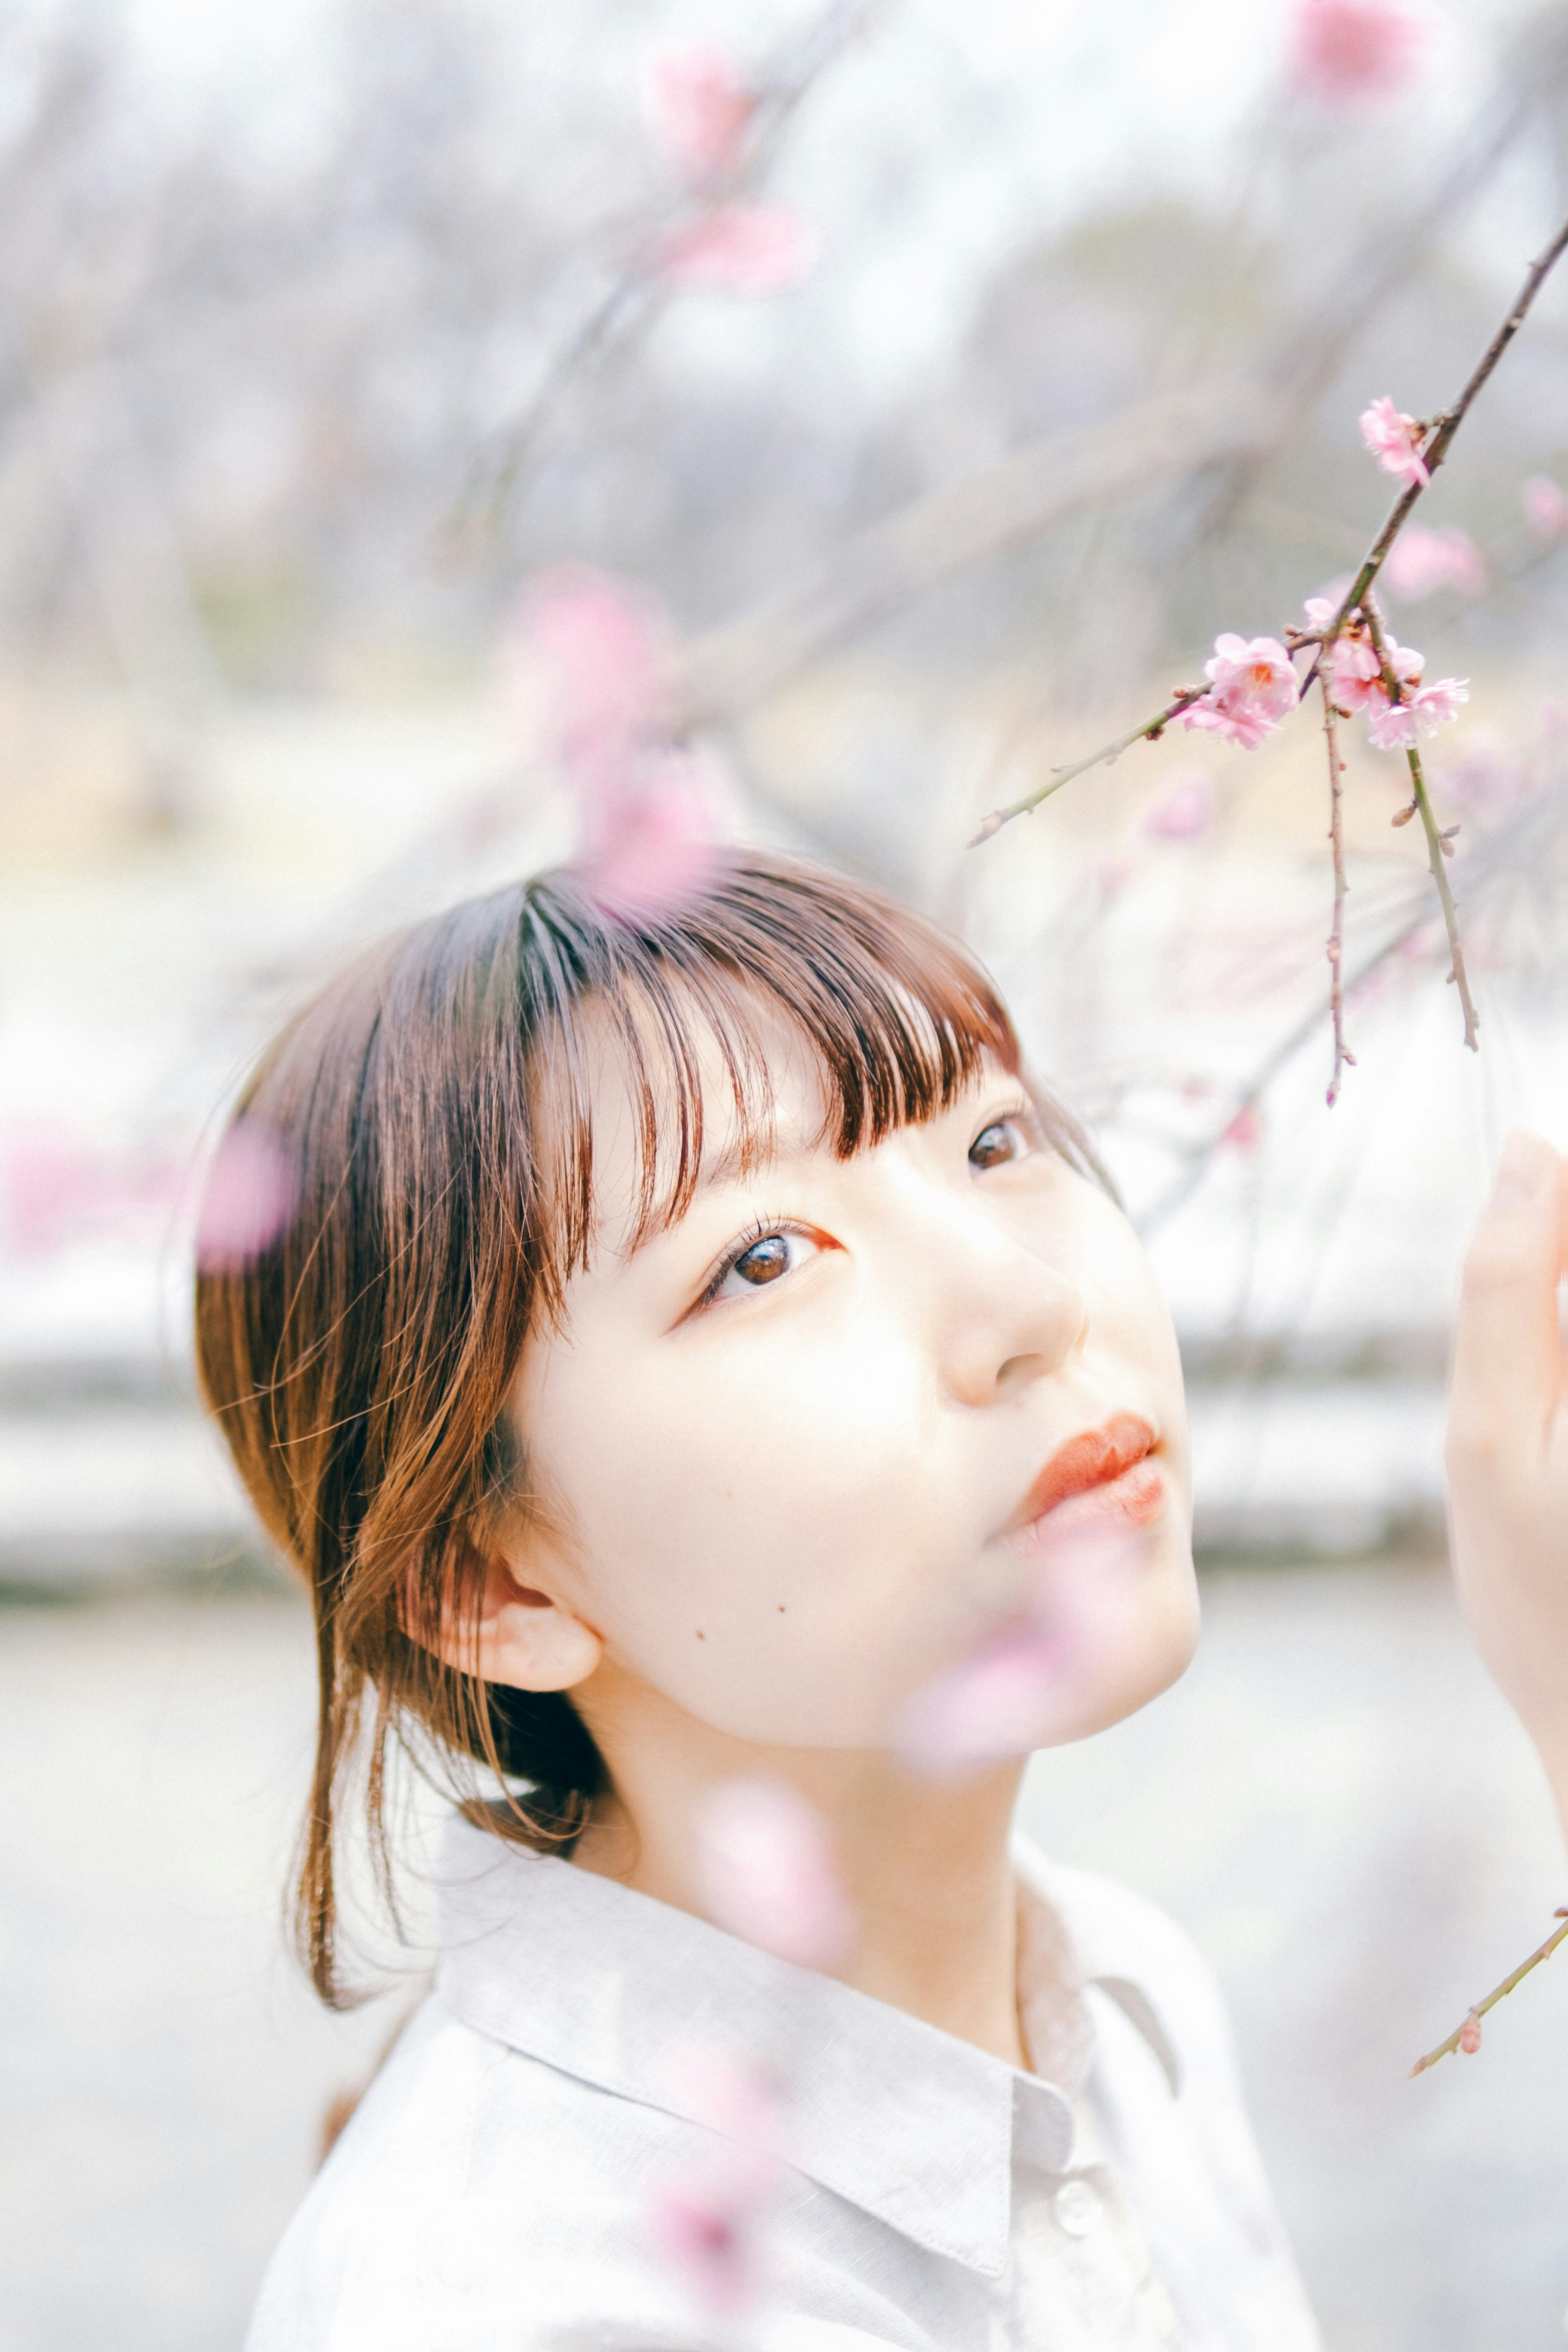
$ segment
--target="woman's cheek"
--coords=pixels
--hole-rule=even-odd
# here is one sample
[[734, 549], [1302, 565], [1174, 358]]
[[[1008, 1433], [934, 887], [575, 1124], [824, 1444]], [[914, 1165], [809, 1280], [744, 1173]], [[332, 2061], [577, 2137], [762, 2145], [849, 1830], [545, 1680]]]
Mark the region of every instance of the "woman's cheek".
[[753, 1739], [827, 1743], [874, 1738], [893, 1702], [902, 1622], [942, 1514], [921, 1473], [932, 1457], [920, 1443], [915, 1384], [894, 1351], [818, 1352], [806, 1378], [783, 1345], [733, 1365], [723, 1381], [672, 1381], [664, 1368], [623, 1391], [613, 1415], [597, 1415], [601, 1472], [575, 1511], [584, 1542], [588, 1605], [619, 1661], [715, 1727]]

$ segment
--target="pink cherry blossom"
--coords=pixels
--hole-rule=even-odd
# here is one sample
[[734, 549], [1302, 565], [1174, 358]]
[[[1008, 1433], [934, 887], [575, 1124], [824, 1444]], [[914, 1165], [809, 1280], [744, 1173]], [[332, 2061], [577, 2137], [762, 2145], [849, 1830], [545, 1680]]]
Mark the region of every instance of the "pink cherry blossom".
[[1359, 419], [1363, 442], [1384, 470], [1405, 485], [1428, 482], [1429, 472], [1420, 451], [1420, 438], [1414, 417], [1396, 410], [1391, 397], [1384, 395], [1373, 400]]
[[498, 662], [503, 696], [525, 734], [540, 730], [573, 800], [578, 823], [580, 867], [592, 892], [607, 909], [632, 919], [657, 918], [702, 890], [716, 870], [730, 825], [728, 781], [712, 755], [669, 739], [674, 649], [658, 609], [631, 584], [580, 566], [547, 573], [528, 588], [502, 635]]
[[1485, 563], [1472, 539], [1454, 525], [1430, 531], [1410, 524], [1397, 537], [1384, 565], [1384, 577], [1396, 594], [1409, 601], [1420, 601], [1444, 586], [1470, 596], [1484, 593], [1489, 582]]
[[785, 1781], [757, 1776], [723, 1782], [710, 1793], [700, 1811], [698, 1827], [699, 1879], [705, 1910], [714, 1923], [736, 1937], [805, 1969], [828, 1969], [844, 1957], [854, 1937], [854, 1917], [835, 1870], [824, 1825], [813, 1807]]
[[1331, 104], [1394, 95], [1410, 82], [1425, 43], [1426, 28], [1420, 20], [1380, 0], [1300, 0], [1293, 24], [1293, 67], [1296, 82], [1311, 95]]
[[1382, 708], [1370, 714], [1370, 738], [1379, 750], [1413, 749], [1418, 738], [1432, 735], [1439, 725], [1457, 719], [1459, 705], [1468, 700], [1468, 681], [1448, 678], [1420, 688], [1396, 705], [1384, 697]]
[[[1385, 709], [1390, 698], [1383, 676], [1383, 664], [1365, 627], [1352, 626], [1336, 638], [1332, 650], [1331, 686], [1336, 707], [1349, 713], [1364, 710], [1370, 713]], [[1385, 629], [1383, 636], [1389, 667], [1404, 692], [1415, 692], [1425, 667], [1425, 656], [1401, 645]]]
[[1298, 700], [1298, 684], [1287, 652], [1278, 641], [1266, 637], [1247, 641], [1230, 632], [1216, 637], [1214, 655], [1205, 667], [1211, 685], [1204, 697], [1182, 714], [1184, 727], [1210, 730], [1244, 748], [1254, 748], [1274, 730]]
[[648, 81], [649, 113], [655, 137], [676, 173], [690, 187], [708, 187], [724, 179], [734, 165], [756, 102], [741, 79], [731, 58], [715, 47], [695, 45], [663, 52], [652, 60]]
[[198, 1223], [195, 1255], [201, 1271], [234, 1271], [268, 1248], [282, 1234], [295, 1205], [294, 1167], [281, 1144], [257, 1118], [243, 1117], [231, 1125], [219, 1146], [208, 1177]]
[[1476, 2011], [1472, 2010], [1468, 2015], [1460, 2030], [1458, 2037], [1458, 2049], [1466, 2054], [1475, 2054], [1480, 2050], [1482, 2032], [1481, 2021]]
[[1539, 536], [1550, 541], [1568, 534], [1568, 496], [1552, 478], [1536, 474], [1525, 480], [1521, 487], [1521, 501], [1527, 522]]
[[1199, 770], [1180, 770], [1168, 780], [1165, 789], [1142, 815], [1142, 832], [1161, 840], [1184, 840], [1197, 837], [1208, 830], [1214, 817], [1214, 790], [1207, 773]]
[[811, 225], [799, 213], [782, 205], [753, 203], [721, 206], [674, 230], [657, 247], [652, 263], [656, 272], [676, 286], [691, 290], [717, 290], [746, 294], [766, 294], [793, 289], [809, 275], [817, 259], [818, 243]]

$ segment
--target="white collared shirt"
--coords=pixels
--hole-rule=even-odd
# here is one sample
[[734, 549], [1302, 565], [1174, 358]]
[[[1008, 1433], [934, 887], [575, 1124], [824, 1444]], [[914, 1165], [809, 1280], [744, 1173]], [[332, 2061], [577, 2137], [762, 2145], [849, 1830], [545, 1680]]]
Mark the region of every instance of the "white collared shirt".
[[[321, 2172], [273, 2257], [247, 2352], [682, 2352], [742, 2341], [761, 2352], [1319, 2352], [1319, 2338], [1268, 2192], [1242, 2105], [1223, 2007], [1210, 1972], [1178, 1929], [1143, 1899], [1020, 1848], [1020, 2011], [1034, 2063], [1064, 2079], [1026, 2072], [851, 1988], [784, 1964], [690, 1916], [558, 1859], [537, 1857], [455, 1821], [441, 1851], [440, 1964], [435, 1985]], [[787, 2179], [774, 2221], [774, 2292], [752, 2329], [737, 2336], [705, 2317], [649, 2228], [657, 2187], [721, 2147], [689, 2111], [669, 2053], [697, 2042], [790, 2056]]]

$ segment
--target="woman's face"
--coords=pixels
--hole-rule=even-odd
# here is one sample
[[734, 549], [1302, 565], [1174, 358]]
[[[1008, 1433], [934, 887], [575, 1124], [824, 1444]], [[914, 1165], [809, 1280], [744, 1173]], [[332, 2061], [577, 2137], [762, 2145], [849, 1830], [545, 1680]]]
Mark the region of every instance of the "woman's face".
[[603, 1664], [578, 1692], [592, 1722], [595, 1689], [632, 1678], [715, 1730], [765, 1747], [883, 1747], [911, 1696], [1045, 1597], [1070, 1624], [1069, 1698], [1052, 1736], [1073, 1738], [1121, 1718], [1167, 1685], [1188, 1663], [1196, 1631], [1184, 1403], [1174, 1333], [1141, 1246], [1120, 1211], [1046, 1142], [1019, 1082], [993, 1067], [947, 1111], [844, 1160], [820, 1140], [826, 1106], [819, 1068], [806, 1045], [781, 1034], [771, 1059], [777, 1111], [773, 1158], [747, 1173], [725, 1159], [727, 1087], [711, 1086], [706, 1177], [685, 1216], [629, 1251], [636, 1191], [633, 1113], [615, 1058], [606, 1054], [595, 1095], [595, 1170], [603, 1234], [592, 1265], [569, 1285], [564, 1328], [530, 1339], [512, 1402], [544, 1517], [517, 1572], [554, 1594], [603, 1641]]

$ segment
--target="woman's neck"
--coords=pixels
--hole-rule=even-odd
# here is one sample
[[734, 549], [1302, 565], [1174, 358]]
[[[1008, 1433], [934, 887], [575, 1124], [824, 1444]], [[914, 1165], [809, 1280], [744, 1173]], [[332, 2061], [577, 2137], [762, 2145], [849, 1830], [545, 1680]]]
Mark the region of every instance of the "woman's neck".
[[594, 1733], [605, 1754], [616, 1794], [601, 1804], [575, 1848], [574, 1862], [676, 1907], [700, 1913], [696, 1864], [703, 1801], [726, 1780], [762, 1775], [785, 1782], [809, 1801], [824, 1823], [840, 1881], [858, 1920], [854, 1947], [832, 1973], [844, 1982], [1016, 2064], [1026, 2063], [1018, 2025], [1016, 1891], [1007, 1850], [1011, 1818], [1022, 1767], [1016, 1763], [953, 1783], [923, 1780], [879, 1753], [756, 1748], [681, 1717], [672, 1724], [660, 1707], [616, 1706], [608, 1721], [595, 1708]]

